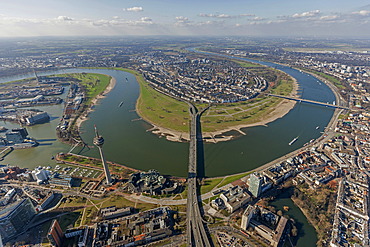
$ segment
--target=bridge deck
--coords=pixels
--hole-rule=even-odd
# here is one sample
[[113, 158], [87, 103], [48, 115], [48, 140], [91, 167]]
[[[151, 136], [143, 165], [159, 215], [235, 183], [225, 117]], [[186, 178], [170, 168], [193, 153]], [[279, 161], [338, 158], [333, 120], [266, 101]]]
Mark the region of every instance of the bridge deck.
[[267, 93], [265, 94], [269, 96], [276, 97], [291, 100], [297, 101], [300, 102], [308, 103], [318, 105], [335, 108], [344, 109], [348, 110], [350, 108], [343, 106], [337, 105], [321, 102], [312, 100], [297, 98], [299, 97], [286, 96], [273, 94]]

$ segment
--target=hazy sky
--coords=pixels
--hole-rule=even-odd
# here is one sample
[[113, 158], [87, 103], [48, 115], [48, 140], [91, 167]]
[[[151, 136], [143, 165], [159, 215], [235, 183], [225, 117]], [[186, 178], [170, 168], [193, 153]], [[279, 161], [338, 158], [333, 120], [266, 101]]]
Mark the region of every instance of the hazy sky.
[[370, 38], [370, 7], [369, 0], [223, 0], [83, 0], [0, 0], [0, 37], [37, 36], [65, 36], [88, 35], [218, 35], [263, 36], [306, 36], [325, 37], [329, 36], [350, 37], [365, 37]]

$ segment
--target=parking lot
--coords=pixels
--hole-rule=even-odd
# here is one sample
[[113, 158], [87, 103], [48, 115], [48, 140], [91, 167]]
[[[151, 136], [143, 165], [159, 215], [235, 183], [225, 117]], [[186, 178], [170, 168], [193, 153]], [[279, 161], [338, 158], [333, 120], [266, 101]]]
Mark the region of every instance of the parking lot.
[[102, 171], [94, 169], [76, 166], [71, 165], [59, 164], [54, 168], [54, 171], [60, 174], [64, 174], [74, 176], [72, 177], [89, 178], [97, 178], [101, 175]]

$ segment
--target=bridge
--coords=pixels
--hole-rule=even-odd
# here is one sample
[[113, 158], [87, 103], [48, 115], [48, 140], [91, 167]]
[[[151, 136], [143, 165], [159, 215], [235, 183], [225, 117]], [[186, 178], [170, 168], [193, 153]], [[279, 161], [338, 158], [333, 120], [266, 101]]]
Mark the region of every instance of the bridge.
[[265, 93], [265, 95], [275, 97], [291, 100], [293, 100], [299, 102], [309, 103], [311, 104], [323, 106], [335, 108], [344, 109], [349, 110], [349, 108], [347, 107], [333, 104], [316, 101], [312, 100], [304, 99], [296, 97], [288, 96], [279, 95], [267, 93]]
[[190, 130], [189, 160], [188, 175], [188, 182], [187, 205], [187, 246], [208, 247], [213, 246], [208, 233], [204, 222], [202, 216], [200, 208], [202, 202], [197, 199], [201, 197], [199, 197], [197, 187], [197, 176], [198, 154], [198, 145], [202, 140], [200, 130], [199, 122], [202, 112], [198, 112], [197, 108], [190, 103], [188, 103], [191, 117]]

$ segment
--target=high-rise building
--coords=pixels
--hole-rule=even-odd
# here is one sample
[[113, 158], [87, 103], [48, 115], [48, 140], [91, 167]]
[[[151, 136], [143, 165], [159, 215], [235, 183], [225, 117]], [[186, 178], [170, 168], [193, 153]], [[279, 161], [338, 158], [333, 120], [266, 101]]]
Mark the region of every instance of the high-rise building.
[[249, 188], [248, 188], [250, 192], [251, 192], [253, 196], [258, 197], [261, 193], [261, 189], [263, 181], [263, 180], [259, 174], [258, 173], [255, 173], [251, 174], [249, 179], [248, 182]]
[[58, 247], [62, 245], [62, 243], [64, 235], [62, 230], [57, 220], [54, 220], [51, 225], [48, 232], [47, 237], [52, 245]]
[[25, 226], [29, 224], [33, 217], [36, 215], [36, 211], [30, 199], [28, 198], [16, 202], [8, 206], [0, 211], [0, 234], [3, 238], [6, 243], [7, 238], [8, 239], [24, 230]]
[[109, 169], [104, 157], [102, 147], [104, 143], [104, 138], [98, 134], [98, 132], [96, 126], [94, 126], [96, 135], [93, 142], [94, 142], [94, 146], [95, 145], [98, 147], [100, 154], [102, 162], [104, 169], [106, 180], [107, 185], [111, 185], [112, 183], [112, 181]]
[[241, 229], [246, 230], [248, 229], [249, 223], [253, 216], [255, 211], [255, 207], [251, 205], [248, 205], [247, 209], [244, 212], [242, 216], [241, 227]]

